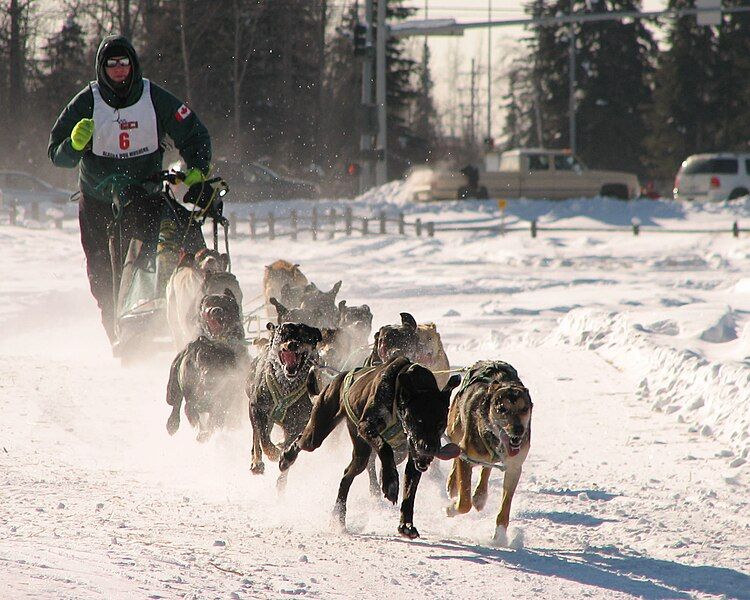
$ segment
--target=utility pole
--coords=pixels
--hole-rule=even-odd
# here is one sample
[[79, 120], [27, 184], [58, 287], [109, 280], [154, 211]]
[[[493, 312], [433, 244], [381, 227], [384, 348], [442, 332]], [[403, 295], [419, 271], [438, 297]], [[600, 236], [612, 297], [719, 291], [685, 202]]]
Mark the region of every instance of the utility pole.
[[[572, 154], [576, 155], [576, 100], [575, 96], [576, 86], [576, 56], [575, 23], [571, 22], [569, 26], [569, 146]], [[571, 0], [571, 15], [573, 8]]]
[[387, 171], [387, 102], [386, 91], [386, 44], [389, 34], [388, 28], [386, 24], [386, 16], [387, 0], [379, 0], [377, 8], [376, 68], [376, 100], [378, 108], [378, 126], [377, 149], [376, 182], [378, 186], [385, 184], [388, 180]]
[[470, 105], [469, 128], [469, 142], [472, 147], [475, 145], [475, 139], [476, 125], [475, 121], [476, 103], [476, 75], [477, 75], [475, 63], [475, 59], [471, 59], [471, 72], [470, 95]]
[[[492, 53], [492, 27], [487, 27], [488, 35], [487, 68], [487, 130], [486, 137], [488, 146], [490, 146], [492, 138]], [[488, 23], [492, 22], [492, 0], [488, 0]]]
[[365, 129], [361, 135], [360, 148], [363, 157], [359, 183], [359, 190], [362, 194], [373, 185], [373, 163], [372, 159], [373, 143], [372, 125], [373, 105], [373, 59], [374, 34], [373, 11], [373, 0], [366, 0], [365, 5], [366, 41], [365, 54], [362, 69], [362, 91], [361, 102], [366, 116], [365, 123]]

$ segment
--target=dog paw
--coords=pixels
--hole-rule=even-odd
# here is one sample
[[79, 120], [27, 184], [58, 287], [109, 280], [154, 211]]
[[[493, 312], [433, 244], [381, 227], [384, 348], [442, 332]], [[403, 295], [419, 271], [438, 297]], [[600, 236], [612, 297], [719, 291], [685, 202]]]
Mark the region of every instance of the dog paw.
[[505, 527], [501, 525], [497, 525], [494, 535], [491, 541], [491, 544], [496, 547], [509, 547], [507, 532]]
[[281, 457], [279, 461], [279, 469], [283, 472], [288, 470], [295, 461], [297, 457], [298, 453], [291, 446], [287, 451], [283, 452]]
[[486, 491], [481, 492], [477, 491], [472, 497], [472, 503], [474, 507], [475, 507], [477, 511], [482, 511], [487, 503], [488, 495]]
[[445, 513], [447, 517], [451, 518], [456, 516], [461, 513], [459, 513], [455, 505], [455, 503], [452, 503], [445, 507]]
[[419, 533], [412, 523], [401, 523], [398, 528], [398, 532], [403, 536], [409, 539], [414, 539], [420, 537]]
[[210, 431], [200, 431], [196, 437], [196, 440], [200, 443], [204, 443], [208, 441], [212, 435]]
[[250, 466], [251, 473], [255, 474], [256, 475], [261, 475], [264, 473], [265, 467], [263, 462], [259, 462], [257, 463], [251, 463], [251, 468]]
[[399, 484], [397, 478], [389, 479], [391, 478], [385, 479], [384, 477], [383, 486], [383, 493], [385, 498], [393, 504], [397, 503], [398, 497], [398, 492]]
[[178, 431], [180, 423], [180, 419], [179, 414], [175, 415], [170, 415], [167, 422], [166, 426], [167, 432], [168, 430], [169, 435], [174, 435]]

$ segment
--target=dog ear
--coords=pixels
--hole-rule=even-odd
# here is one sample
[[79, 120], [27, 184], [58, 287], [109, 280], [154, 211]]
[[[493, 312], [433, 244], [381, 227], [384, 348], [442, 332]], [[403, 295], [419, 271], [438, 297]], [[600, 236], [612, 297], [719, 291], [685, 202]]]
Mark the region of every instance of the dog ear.
[[343, 312], [345, 310], [346, 306], [346, 300], [341, 300], [338, 305], [338, 308], [339, 312]]
[[461, 376], [457, 374], [453, 374], [449, 379], [442, 391], [450, 393], [454, 389], [460, 385], [461, 381]]
[[227, 271], [229, 266], [229, 257], [228, 253], [221, 253], [219, 257], [220, 266], [223, 271]]
[[289, 310], [279, 301], [274, 297], [270, 297], [269, 301], [276, 309], [279, 317], [288, 314]]
[[268, 322], [266, 326], [267, 330], [273, 333], [275, 330], [277, 326], [271, 322]]
[[306, 381], [306, 385], [307, 391], [310, 396], [317, 396], [320, 392], [318, 388], [318, 383], [316, 374], [314, 368], [311, 368], [308, 373]]
[[334, 300], [336, 296], [340, 290], [342, 283], [341, 279], [339, 281], [334, 284], [332, 288], [327, 294], [328, 295], [332, 297]]
[[321, 341], [326, 343], [330, 343], [333, 339], [336, 332], [340, 330], [336, 328], [320, 328], [321, 335], [322, 337]]
[[409, 313], [404, 312], [400, 313], [402, 325], [413, 330], [417, 330], [417, 324], [415, 318]]
[[315, 344], [320, 343], [321, 343], [323, 339], [322, 336], [320, 329], [319, 329], [315, 327], [310, 327], [313, 331], [313, 339], [316, 340]]

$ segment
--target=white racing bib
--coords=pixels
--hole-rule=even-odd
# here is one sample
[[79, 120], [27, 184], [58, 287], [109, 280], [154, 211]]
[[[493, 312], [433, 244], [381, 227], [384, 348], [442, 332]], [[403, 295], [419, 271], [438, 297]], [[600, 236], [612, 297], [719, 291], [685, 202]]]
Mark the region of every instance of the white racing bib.
[[97, 82], [91, 82], [94, 104], [93, 113], [94, 127], [92, 150], [95, 155], [108, 158], [125, 159], [151, 154], [159, 150], [156, 115], [150, 93], [150, 81], [143, 78], [143, 88], [141, 97], [134, 105], [117, 109], [110, 106], [103, 100]]

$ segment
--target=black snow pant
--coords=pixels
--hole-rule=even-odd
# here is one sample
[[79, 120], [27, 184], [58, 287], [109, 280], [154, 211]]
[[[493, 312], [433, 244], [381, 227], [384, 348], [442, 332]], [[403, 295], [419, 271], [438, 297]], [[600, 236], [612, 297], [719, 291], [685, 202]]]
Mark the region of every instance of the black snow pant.
[[[86, 259], [86, 267], [91, 291], [101, 311], [101, 320], [110, 342], [114, 343], [116, 339], [115, 328], [115, 296], [109, 240], [110, 236], [120, 231], [116, 223], [112, 205], [83, 195], [79, 201], [79, 219], [81, 242]], [[131, 238], [143, 235], [158, 235], [159, 207], [156, 197], [152, 195], [145, 201], [134, 202], [126, 207], [122, 227], [122, 239], [116, 246], [126, 249]]]

